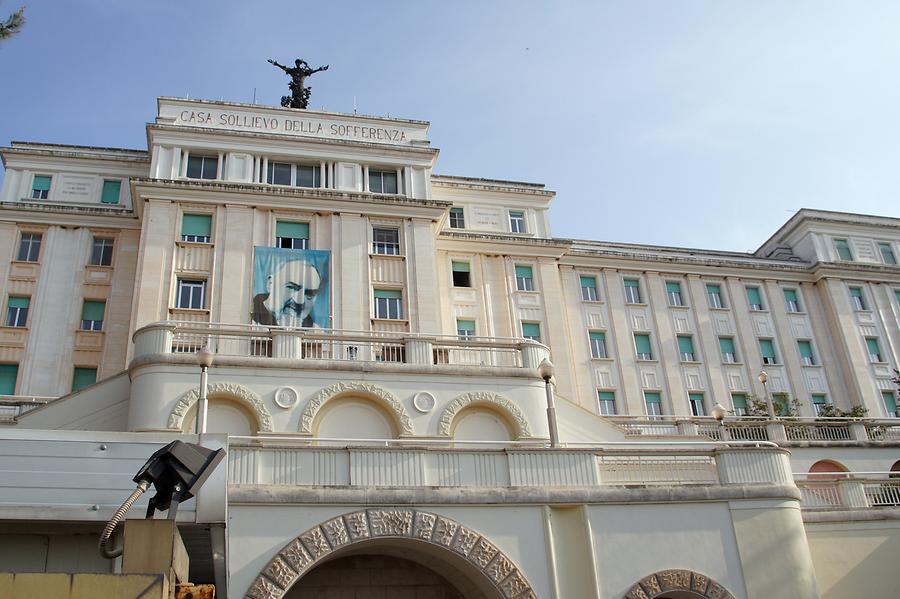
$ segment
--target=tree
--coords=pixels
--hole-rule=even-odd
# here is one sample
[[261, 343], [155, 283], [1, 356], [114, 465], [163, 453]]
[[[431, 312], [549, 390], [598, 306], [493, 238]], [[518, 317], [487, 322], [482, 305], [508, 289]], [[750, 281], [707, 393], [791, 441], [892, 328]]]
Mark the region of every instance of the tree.
[[26, 6], [22, 6], [21, 8], [14, 12], [4, 21], [0, 23], [0, 41], [9, 39], [20, 31], [25, 22], [24, 11]]
[[[777, 393], [773, 395], [773, 405], [776, 417], [798, 417], [801, 404], [796, 398], [790, 398], [787, 393]], [[768, 417], [768, 409], [766, 400], [750, 394], [747, 398], [748, 404], [747, 415], [757, 417]]]

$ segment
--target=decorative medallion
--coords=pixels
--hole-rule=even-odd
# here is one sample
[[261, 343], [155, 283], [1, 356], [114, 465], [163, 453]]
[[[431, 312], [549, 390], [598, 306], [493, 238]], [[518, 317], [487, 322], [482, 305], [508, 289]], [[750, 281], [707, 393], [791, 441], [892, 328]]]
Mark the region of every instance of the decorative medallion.
[[275, 391], [274, 398], [275, 404], [284, 409], [289, 409], [295, 406], [298, 400], [298, 394], [292, 387], [280, 387]]
[[415, 394], [413, 398], [413, 405], [419, 412], [426, 413], [432, 411], [436, 404], [436, 399], [431, 393], [424, 391]]

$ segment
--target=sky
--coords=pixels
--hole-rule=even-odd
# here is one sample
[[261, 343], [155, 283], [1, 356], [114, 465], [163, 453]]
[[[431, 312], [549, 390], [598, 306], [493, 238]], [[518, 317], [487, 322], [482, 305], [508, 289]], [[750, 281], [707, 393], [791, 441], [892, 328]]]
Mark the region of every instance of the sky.
[[[24, 31], [0, 45], [0, 146], [15, 140], [146, 149], [145, 124], [155, 117], [157, 95], [278, 105], [288, 79], [265, 59], [287, 63], [299, 57], [330, 70], [310, 77], [312, 109], [429, 120], [431, 144], [441, 150], [436, 173], [543, 183], [557, 194], [551, 212], [552, 234], [559, 237], [753, 252], [800, 207], [900, 217], [900, 118], [900, 2], [675, 0], [511, 1], [205, 1], [28, 0]], [[2, 0], [2, 19], [22, 3]]]

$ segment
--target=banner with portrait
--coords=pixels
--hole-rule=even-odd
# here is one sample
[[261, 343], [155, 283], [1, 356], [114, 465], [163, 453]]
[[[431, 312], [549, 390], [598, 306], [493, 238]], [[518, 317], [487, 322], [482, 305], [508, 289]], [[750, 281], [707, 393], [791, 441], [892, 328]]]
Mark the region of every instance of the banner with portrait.
[[254, 250], [254, 261], [251, 320], [254, 324], [312, 328], [330, 328], [330, 251], [291, 249], [256, 246]]

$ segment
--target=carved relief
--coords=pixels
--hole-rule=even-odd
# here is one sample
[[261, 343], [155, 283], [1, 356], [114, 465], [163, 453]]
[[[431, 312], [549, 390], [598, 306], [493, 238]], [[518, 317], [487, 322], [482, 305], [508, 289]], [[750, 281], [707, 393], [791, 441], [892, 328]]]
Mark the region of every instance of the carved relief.
[[441, 416], [438, 427], [438, 434], [447, 437], [451, 436], [452, 423], [459, 413], [466, 408], [475, 405], [485, 405], [502, 412], [514, 424], [516, 439], [531, 438], [530, 428], [524, 415], [518, 407], [506, 398], [492, 392], [484, 391], [475, 391], [463, 394], [454, 399], [444, 410]]
[[[251, 410], [256, 416], [260, 432], [273, 432], [272, 417], [259, 395], [242, 385], [235, 383], [220, 382], [208, 384], [208, 395], [212, 397], [218, 395], [226, 396], [239, 402]], [[184, 419], [188, 411], [199, 399], [200, 390], [198, 386], [180, 396], [169, 417], [167, 428], [177, 430], [182, 430]]]
[[301, 414], [299, 432], [312, 435], [312, 426], [316, 415], [325, 403], [338, 396], [353, 392], [375, 399], [378, 403], [392, 412], [399, 427], [401, 436], [410, 436], [414, 434], [412, 422], [408, 413], [399, 400], [387, 390], [377, 385], [363, 382], [338, 382], [317, 392], [309, 401]]
[[708, 599], [734, 599], [733, 595], [722, 586], [704, 575], [686, 569], [674, 569], [657, 572], [643, 579], [626, 593], [625, 599], [651, 599], [672, 591], [688, 591]]
[[[348, 546], [376, 537], [399, 537], [432, 544], [454, 551], [468, 561], [492, 583], [499, 595], [508, 599], [534, 599], [536, 595], [524, 575], [509, 558], [476, 531], [468, 528], [453, 520], [432, 513], [409, 509], [392, 508], [388, 509], [372, 509], [348, 513], [331, 519], [304, 532], [287, 544], [263, 569], [246, 593], [247, 599], [280, 599], [305, 572], [312, 568], [321, 560], [331, 557], [333, 550], [344, 545]], [[724, 594], [722, 598], [731, 598], [731, 594]]]

